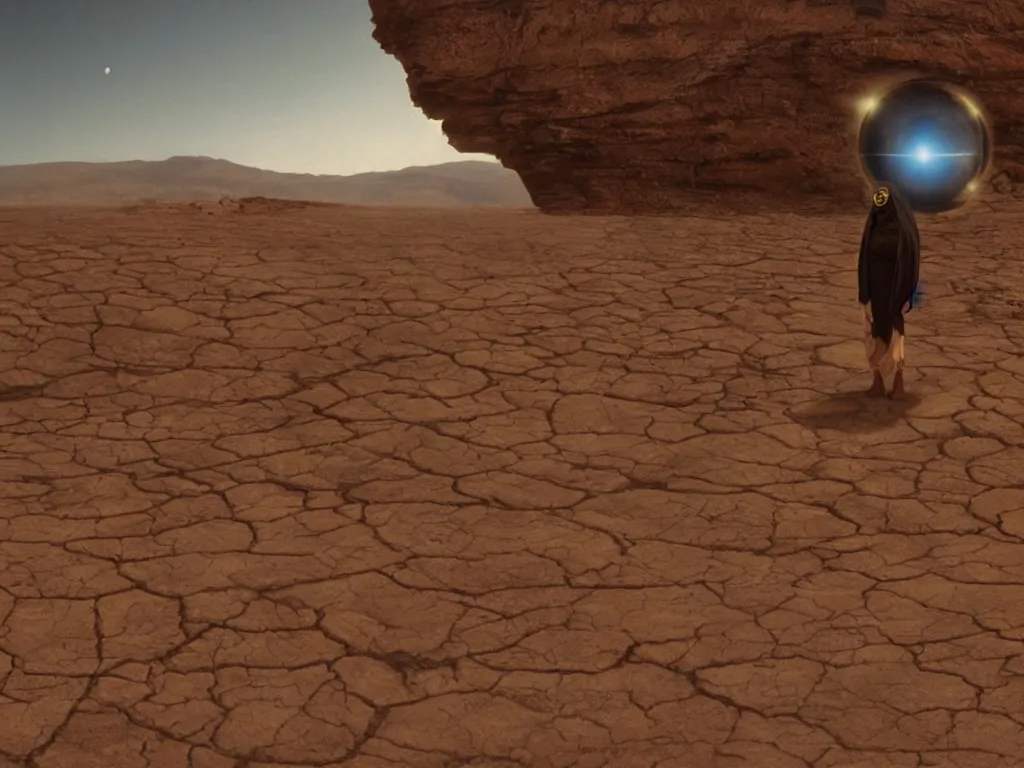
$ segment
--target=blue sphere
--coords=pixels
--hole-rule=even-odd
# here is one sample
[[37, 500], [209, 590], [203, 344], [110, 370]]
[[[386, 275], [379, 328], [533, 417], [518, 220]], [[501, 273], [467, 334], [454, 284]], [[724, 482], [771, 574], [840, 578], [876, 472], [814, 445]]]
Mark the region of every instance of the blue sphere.
[[873, 183], [888, 181], [897, 185], [915, 211], [929, 213], [951, 210], [965, 203], [970, 185], [981, 177], [989, 165], [991, 145], [988, 126], [981, 110], [969, 96], [949, 85], [933, 81], [917, 80], [902, 83], [883, 93], [864, 116], [859, 135], [859, 150], [862, 167]]

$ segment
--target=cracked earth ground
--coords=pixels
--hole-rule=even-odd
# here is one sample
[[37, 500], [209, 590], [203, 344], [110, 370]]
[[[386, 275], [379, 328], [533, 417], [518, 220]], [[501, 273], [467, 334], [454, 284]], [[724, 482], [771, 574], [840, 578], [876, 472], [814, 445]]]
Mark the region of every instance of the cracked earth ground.
[[265, 205], [247, 211], [174, 206], [109, 211], [0, 209], [0, 766], [44, 768], [446, 768], [882, 768], [1019, 766], [1024, 750], [1024, 261], [1016, 244], [1024, 230], [1024, 209], [996, 209], [922, 222], [927, 305], [908, 317], [908, 401], [867, 401], [853, 267], [862, 220], [785, 218], [653, 219], [548, 218], [533, 212], [430, 212]]

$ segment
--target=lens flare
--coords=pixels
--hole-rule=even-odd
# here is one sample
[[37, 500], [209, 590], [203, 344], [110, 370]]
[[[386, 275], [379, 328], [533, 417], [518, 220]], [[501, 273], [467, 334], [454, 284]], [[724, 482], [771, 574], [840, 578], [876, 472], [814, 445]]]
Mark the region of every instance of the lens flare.
[[858, 104], [859, 111], [862, 116], [867, 116], [880, 106], [880, 99], [876, 96], [869, 96], [860, 100]]
[[977, 119], [981, 119], [983, 115], [981, 110], [972, 100], [965, 96], [961, 95], [960, 100], [971, 116]]

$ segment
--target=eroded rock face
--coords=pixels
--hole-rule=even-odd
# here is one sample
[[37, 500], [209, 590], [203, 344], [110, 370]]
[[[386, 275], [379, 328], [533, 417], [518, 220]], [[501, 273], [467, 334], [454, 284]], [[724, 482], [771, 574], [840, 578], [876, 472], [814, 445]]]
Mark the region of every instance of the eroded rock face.
[[844, 206], [864, 199], [864, 183], [856, 155], [857, 102], [884, 84], [914, 75], [939, 78], [968, 88], [984, 106], [994, 127], [995, 173], [1016, 182], [1024, 177], [1024, 5], [1017, 0], [722, 0], [370, 0], [379, 44], [403, 63], [414, 102], [431, 118], [442, 119], [451, 144], [461, 151], [491, 153], [520, 174], [535, 203], [545, 210], [634, 213], [690, 210], [712, 200], [761, 209]]

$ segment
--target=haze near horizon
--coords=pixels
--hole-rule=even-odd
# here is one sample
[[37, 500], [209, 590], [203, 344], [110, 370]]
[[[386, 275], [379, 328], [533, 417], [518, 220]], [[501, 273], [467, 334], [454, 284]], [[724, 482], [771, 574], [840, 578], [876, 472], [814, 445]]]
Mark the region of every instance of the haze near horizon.
[[494, 160], [488, 155], [460, 154], [448, 145], [438, 122], [428, 120], [410, 101], [402, 67], [373, 41], [369, 7], [365, 0], [303, 0], [302, 4], [273, 0], [183, 0], [170, 4], [152, 0], [35, 0], [31, 2], [0, 0], [0, 165], [74, 161], [162, 160], [172, 156], [205, 156], [278, 172], [348, 175], [465, 160]]

